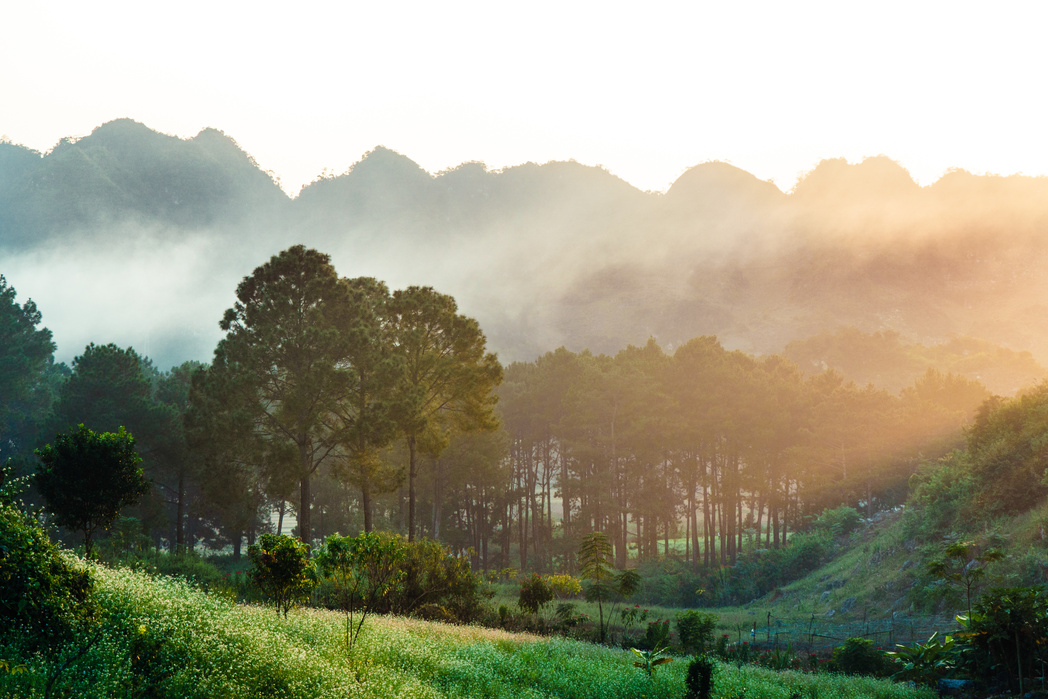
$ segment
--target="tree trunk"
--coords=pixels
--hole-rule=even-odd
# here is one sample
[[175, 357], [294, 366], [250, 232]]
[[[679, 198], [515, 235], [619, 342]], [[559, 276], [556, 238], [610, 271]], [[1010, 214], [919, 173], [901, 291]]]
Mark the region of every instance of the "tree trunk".
[[416, 439], [413, 434], [407, 437], [409, 453], [409, 486], [408, 509], [408, 541], [411, 542], [415, 541], [416, 521], [416, 489], [417, 467]]
[[311, 488], [310, 477], [307, 473], [300, 481], [300, 505], [298, 515], [298, 530], [299, 538], [307, 544], [311, 544], [312, 527], [310, 514], [311, 510]]
[[373, 506], [370, 483], [366, 479], [361, 486], [361, 502], [364, 520], [364, 529], [365, 533], [371, 533], [373, 528], [372, 517]]
[[176, 526], [176, 553], [185, 553], [185, 478], [184, 473], [180, 472], [178, 480], [177, 493]]

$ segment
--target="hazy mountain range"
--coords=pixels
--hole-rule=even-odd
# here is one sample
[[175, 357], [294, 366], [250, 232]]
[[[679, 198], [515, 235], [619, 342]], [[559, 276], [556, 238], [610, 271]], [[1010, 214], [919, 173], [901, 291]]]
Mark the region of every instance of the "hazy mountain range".
[[701, 163], [685, 173], [664, 193], [643, 192], [601, 169], [572, 162], [530, 163], [493, 172], [474, 162], [432, 175], [405, 156], [378, 146], [340, 176], [319, 178], [291, 199], [230, 137], [210, 128], [187, 140], [163, 135], [131, 120], [117, 120], [78, 140], [65, 139], [46, 155], [12, 143], [0, 143], [0, 269], [23, 297], [34, 297], [57, 338], [60, 359], [76, 355], [87, 341], [133, 345], [165, 367], [188, 358], [207, 360], [220, 334], [216, 325], [241, 278], [279, 249], [301, 242], [331, 254], [336, 267], [345, 276], [375, 276], [394, 288], [425, 283], [456, 297], [463, 312], [478, 318], [503, 361], [529, 359], [558, 346], [609, 353], [654, 336], [666, 349], [697, 335], [716, 334], [726, 346], [757, 353], [779, 352], [790, 342], [848, 325], [867, 332], [893, 330], [915, 342], [934, 344], [955, 336], [976, 336], [1048, 361], [1048, 178], [980, 176], [954, 170], [929, 187], [918, 187], [903, 168], [884, 156], [856, 164], [827, 159], [786, 192], [724, 162]]

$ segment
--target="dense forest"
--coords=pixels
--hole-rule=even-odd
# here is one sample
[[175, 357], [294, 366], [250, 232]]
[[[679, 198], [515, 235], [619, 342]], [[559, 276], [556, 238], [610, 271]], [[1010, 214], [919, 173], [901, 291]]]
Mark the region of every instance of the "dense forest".
[[[14, 289], [3, 282], [6, 343], [1, 457], [14, 459], [24, 474], [35, 470], [34, 450], [77, 423], [101, 433], [124, 427], [135, 436], [152, 486], [129, 525], [157, 547], [232, 546], [237, 553], [263, 531], [289, 529], [293, 518], [304, 538], [321, 539], [335, 531], [383, 529], [438, 538], [472, 556], [476, 567], [572, 572], [578, 544], [587, 533], [601, 530], [610, 536], [617, 565], [669, 552], [669, 539], [685, 539], [684, 559], [709, 568], [734, 563], [745, 544], [777, 548], [824, 509], [848, 504], [870, 515], [905, 501], [908, 481], [919, 465], [962, 445], [962, 430], [990, 394], [983, 384], [943, 368], [974, 361], [987, 370], [1027, 366], [1010, 354], [903, 345], [897, 337], [839, 333], [830, 357], [848, 356], [847, 345], [889, 347], [898, 355], [884, 365], [925, 371], [898, 392], [852, 382], [832, 368], [806, 374], [784, 356], [727, 351], [714, 336], [697, 337], [668, 354], [653, 339], [610, 356], [559, 349], [531, 361], [499, 366], [475, 321], [459, 314], [452, 298], [418, 286], [391, 292], [374, 279], [340, 279], [325, 255], [296, 246], [245, 277], [222, 324], [227, 332], [210, 366], [189, 361], [164, 373], [131, 348], [90, 344], [68, 368], [53, 361], [54, 344], [33, 302], [16, 303]], [[316, 275], [315, 300], [293, 302], [303, 276]], [[314, 309], [292, 328], [279, 312], [287, 306]], [[788, 348], [799, 357], [826, 338], [815, 338]]]

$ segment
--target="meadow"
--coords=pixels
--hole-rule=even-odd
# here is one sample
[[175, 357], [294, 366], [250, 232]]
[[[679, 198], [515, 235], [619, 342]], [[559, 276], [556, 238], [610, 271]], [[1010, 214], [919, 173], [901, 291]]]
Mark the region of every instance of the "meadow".
[[[659, 667], [652, 678], [636, 666], [630, 652], [574, 641], [392, 617], [374, 617], [349, 655], [345, 649], [341, 614], [309, 608], [293, 610], [285, 620], [270, 607], [238, 604], [221, 594], [207, 594], [183, 580], [128, 570], [93, 566], [100, 609], [98, 621], [73, 641], [44, 653], [29, 653], [14, 640], [0, 648], [0, 697], [113, 697], [260, 698], [314, 699], [322, 697], [541, 697], [622, 699], [684, 697], [686, 658]], [[931, 698], [934, 693], [887, 681], [822, 673], [774, 672], [755, 667], [719, 664], [714, 676], [714, 698], [787, 699], [792, 696], [823, 697]]]

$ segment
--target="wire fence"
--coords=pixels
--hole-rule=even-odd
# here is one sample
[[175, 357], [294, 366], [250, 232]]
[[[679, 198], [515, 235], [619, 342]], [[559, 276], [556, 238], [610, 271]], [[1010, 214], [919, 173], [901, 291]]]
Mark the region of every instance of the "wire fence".
[[749, 628], [736, 630], [739, 641], [747, 641], [760, 647], [779, 648], [790, 646], [797, 652], [826, 653], [851, 638], [864, 638], [872, 640], [877, 647], [891, 650], [896, 644], [911, 645], [925, 642], [934, 633], [946, 634], [958, 631], [958, 624], [953, 615], [921, 616], [894, 613], [887, 617], [857, 619], [846, 622], [833, 623], [824, 617], [813, 615], [806, 620], [796, 619], [777, 619], [769, 613], [763, 623], [756, 622]]

